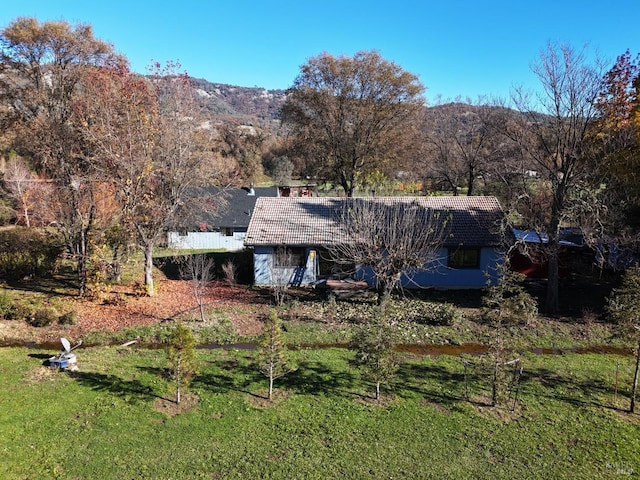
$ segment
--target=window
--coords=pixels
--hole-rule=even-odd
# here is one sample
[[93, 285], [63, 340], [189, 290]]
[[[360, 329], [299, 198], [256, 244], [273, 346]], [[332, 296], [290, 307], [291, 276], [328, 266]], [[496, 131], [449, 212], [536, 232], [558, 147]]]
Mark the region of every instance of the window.
[[275, 267], [303, 267], [306, 263], [306, 253], [305, 248], [296, 248], [292, 247], [288, 248], [281, 247], [276, 250], [275, 259]]
[[455, 249], [449, 249], [448, 256], [448, 265], [450, 268], [461, 269], [476, 269], [480, 267], [480, 248], [457, 248]]
[[234, 229], [231, 227], [221, 227], [220, 231], [222, 236], [233, 236], [234, 234]]

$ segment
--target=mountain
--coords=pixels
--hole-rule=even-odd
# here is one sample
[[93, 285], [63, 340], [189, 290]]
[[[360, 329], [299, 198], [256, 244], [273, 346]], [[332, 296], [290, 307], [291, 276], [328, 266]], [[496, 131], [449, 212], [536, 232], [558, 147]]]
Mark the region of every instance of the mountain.
[[217, 116], [223, 116], [236, 117], [241, 120], [247, 120], [256, 119], [269, 122], [277, 120], [278, 115], [286, 97], [286, 92], [282, 90], [269, 90], [257, 87], [244, 87], [210, 82], [203, 79], [192, 79], [194, 85], [209, 111]]

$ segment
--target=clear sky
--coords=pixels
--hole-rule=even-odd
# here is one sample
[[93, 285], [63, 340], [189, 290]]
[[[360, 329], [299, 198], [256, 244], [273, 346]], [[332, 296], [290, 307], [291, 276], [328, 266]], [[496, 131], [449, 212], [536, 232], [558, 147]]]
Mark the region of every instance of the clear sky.
[[326, 51], [334, 55], [351, 55], [360, 50], [377, 50], [386, 59], [419, 76], [430, 102], [439, 95], [449, 100], [457, 96], [476, 98], [479, 94], [507, 97], [512, 86], [538, 87], [529, 67], [548, 42], [564, 42], [581, 49], [585, 44], [611, 62], [628, 48], [635, 55], [640, 49], [640, 0], [620, 0], [613, 2], [590, 0], [390, 0], [272, 0], [159, 0], [153, 1], [125, 0], [0, 0], [0, 26], [4, 27], [19, 16], [35, 16], [39, 21], [64, 19], [71, 23], [90, 23], [97, 37], [113, 44], [117, 51], [127, 56], [134, 71], [143, 73], [151, 61], [179, 61], [187, 74], [214, 82], [250, 87], [256, 86], [271, 89], [285, 89], [290, 86], [307, 59]]

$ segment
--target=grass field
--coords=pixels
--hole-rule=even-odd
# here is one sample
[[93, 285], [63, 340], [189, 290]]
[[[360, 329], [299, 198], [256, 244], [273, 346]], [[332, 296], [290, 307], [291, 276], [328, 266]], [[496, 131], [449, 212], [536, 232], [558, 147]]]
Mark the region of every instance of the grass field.
[[[372, 387], [350, 365], [351, 352], [341, 349], [291, 351], [299, 368], [276, 383], [277, 395], [272, 405], [264, 399], [266, 382], [252, 365], [253, 352], [242, 350], [198, 350], [200, 370], [191, 387], [194, 402], [177, 415], [165, 375], [166, 359], [163, 350], [109, 347], [77, 349], [79, 370], [72, 374], [51, 370], [42, 363], [55, 352], [17, 348], [0, 348], [0, 479], [244, 478], [303, 479], [350, 478], [354, 479], [457, 478], [633, 478], [640, 473], [640, 416], [626, 413], [633, 357], [609, 355], [523, 355], [524, 367], [517, 406], [488, 407], [488, 389], [475, 378], [467, 401], [461, 358], [404, 356], [393, 386], [378, 405], [372, 398]], [[620, 391], [615, 399], [615, 370], [619, 363]]]

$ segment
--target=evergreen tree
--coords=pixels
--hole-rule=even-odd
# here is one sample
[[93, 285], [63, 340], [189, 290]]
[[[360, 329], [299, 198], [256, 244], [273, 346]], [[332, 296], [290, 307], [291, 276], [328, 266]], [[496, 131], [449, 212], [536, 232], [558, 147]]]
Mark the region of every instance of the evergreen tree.
[[268, 398], [272, 401], [274, 380], [282, 377], [295, 369], [287, 357], [284, 344], [282, 338], [282, 328], [281, 321], [275, 310], [271, 310], [264, 326], [263, 332], [258, 342], [259, 350], [258, 348], [257, 364], [259, 369], [269, 380], [269, 385]]
[[612, 295], [608, 298], [607, 309], [609, 315], [617, 324], [622, 335], [632, 342], [636, 349], [636, 358], [631, 397], [630, 410], [632, 414], [635, 410], [635, 405], [640, 367], [640, 267], [634, 267], [628, 269], [622, 277], [622, 283], [620, 287], [613, 290]]
[[363, 326], [352, 338], [351, 347], [356, 353], [354, 364], [363, 371], [365, 375], [375, 383], [376, 392], [375, 397], [377, 401], [380, 397], [380, 388], [382, 383], [388, 383], [393, 377], [398, 368], [395, 350], [397, 343], [397, 337], [395, 329], [384, 319], [380, 318]]
[[187, 388], [193, 376], [196, 372], [196, 365], [195, 352], [196, 340], [190, 328], [183, 324], [177, 324], [171, 335], [167, 354], [171, 372], [172, 381], [175, 382], [176, 396], [176, 403], [180, 404], [182, 391]]

